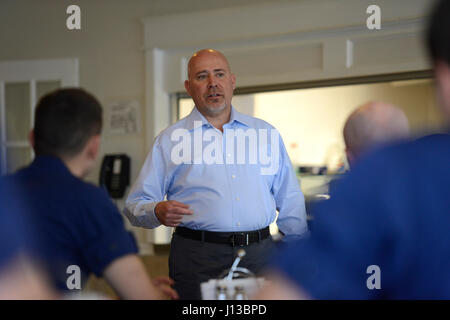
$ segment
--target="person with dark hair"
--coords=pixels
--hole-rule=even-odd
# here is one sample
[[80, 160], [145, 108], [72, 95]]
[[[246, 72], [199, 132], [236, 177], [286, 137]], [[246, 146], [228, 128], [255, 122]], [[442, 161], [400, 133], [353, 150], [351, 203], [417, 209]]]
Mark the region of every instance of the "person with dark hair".
[[149, 278], [142, 263], [136, 255], [137, 249], [135, 241], [131, 234], [125, 229], [121, 215], [104, 190], [82, 180], [91, 170], [96, 161], [100, 145], [100, 136], [102, 124], [102, 109], [99, 103], [92, 95], [81, 89], [61, 89], [48, 94], [41, 99], [36, 108], [33, 129], [30, 134], [30, 141], [37, 156], [29, 166], [20, 170], [8, 178], [17, 186], [19, 193], [30, 209], [29, 215], [31, 224], [39, 237], [40, 243], [38, 257], [48, 272], [52, 284], [59, 292], [67, 293], [71, 290], [80, 290], [90, 273], [104, 277], [121, 299], [153, 299], [164, 298], [163, 292], [177, 299], [177, 293], [167, 285], [172, 283], [169, 278], [155, 279], [154, 284]]
[[44, 96], [36, 108], [35, 121], [35, 127], [32, 132], [34, 135], [34, 148], [36, 155], [52, 155], [62, 157], [72, 157], [82, 150], [89, 138], [96, 136], [100, 136], [102, 125], [102, 110], [100, 104], [96, 101], [94, 97], [87, 93], [78, 89], [67, 89]]
[[[309, 239], [288, 246], [273, 259], [270, 277], [272, 281], [257, 297], [265, 299], [297, 299], [304, 298], [327, 299], [450, 299], [450, 134], [436, 134], [408, 142], [403, 142], [372, 152], [356, 163], [349, 175], [342, 180], [330, 200], [317, 205], [315, 213], [315, 227]], [[428, 29], [427, 42], [434, 69], [437, 91], [444, 111], [450, 120], [450, 1], [444, 0], [438, 2], [432, 13]]]

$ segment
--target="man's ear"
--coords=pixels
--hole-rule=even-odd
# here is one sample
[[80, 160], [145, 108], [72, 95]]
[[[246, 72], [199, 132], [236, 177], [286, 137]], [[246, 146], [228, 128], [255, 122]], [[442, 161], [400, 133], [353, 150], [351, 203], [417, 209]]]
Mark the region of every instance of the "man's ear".
[[190, 91], [189, 80], [185, 80], [184, 85], [185, 89], [189, 96], [191, 96]]
[[101, 140], [101, 136], [99, 135], [95, 135], [90, 138], [86, 146], [86, 154], [90, 160], [94, 160], [95, 161], [98, 155], [100, 148]]
[[34, 129], [33, 129], [31, 130], [30, 131], [28, 137], [31, 147], [32, 145], [32, 147], [34, 151], [35, 144]]
[[236, 78], [234, 74], [231, 74], [232, 85], [233, 91], [236, 87]]

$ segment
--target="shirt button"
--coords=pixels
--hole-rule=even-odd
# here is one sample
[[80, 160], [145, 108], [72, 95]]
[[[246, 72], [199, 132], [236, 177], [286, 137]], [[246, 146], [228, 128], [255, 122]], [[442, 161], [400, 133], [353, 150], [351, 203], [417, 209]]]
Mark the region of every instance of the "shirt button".
[[240, 222], [237, 222], [237, 226], [240, 226]]
[[229, 157], [231, 157], [231, 154], [229, 153], [226, 155]]
[[237, 177], [233, 174], [232, 177], [234, 179]]
[[239, 197], [236, 197], [236, 200], [239, 201], [240, 200]]

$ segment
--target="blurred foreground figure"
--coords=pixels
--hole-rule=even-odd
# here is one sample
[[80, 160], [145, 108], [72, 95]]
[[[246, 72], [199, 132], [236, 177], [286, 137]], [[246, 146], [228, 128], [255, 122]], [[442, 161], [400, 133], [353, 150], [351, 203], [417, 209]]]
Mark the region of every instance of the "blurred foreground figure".
[[62, 293], [79, 293], [90, 274], [94, 273], [108, 282], [121, 299], [157, 299], [165, 297], [156, 285], [173, 298], [177, 298], [176, 292], [168, 286], [172, 283], [168, 277], [151, 282], [142, 263], [138, 258], [135, 240], [125, 229], [122, 218], [105, 191], [82, 180], [91, 170], [96, 162], [100, 144], [100, 136], [102, 124], [102, 110], [98, 101], [91, 95], [80, 89], [61, 89], [42, 97], [36, 109], [34, 128], [30, 135], [30, 141], [37, 156], [32, 163], [9, 178], [17, 187], [22, 200], [29, 208], [30, 223], [39, 238], [39, 246], [36, 251], [50, 277], [51, 283]]
[[[384, 148], [367, 156], [356, 164], [348, 176], [344, 178], [331, 199], [317, 206], [315, 225], [311, 238], [286, 247], [282, 253], [273, 259], [272, 272], [272, 283], [260, 293], [259, 298], [278, 299], [297, 299], [304, 298], [327, 299], [450, 299], [450, 134], [428, 136], [414, 141]], [[450, 1], [444, 0], [433, 10], [427, 37], [428, 46], [433, 63], [438, 93], [444, 111], [450, 122]]]
[[381, 102], [370, 102], [357, 108], [348, 118], [344, 126], [343, 132], [346, 148], [347, 159], [351, 167], [355, 161], [373, 148], [379, 145], [408, 137], [410, 129], [408, 119], [402, 110], [392, 105]]
[[27, 228], [25, 211], [19, 200], [11, 189], [11, 185], [6, 183], [5, 178], [0, 178], [0, 299], [48, 299], [55, 298], [57, 294], [48, 286], [47, 279], [36, 263], [31, 259], [31, 251], [29, 246], [32, 238], [29, 227]]
[[[346, 149], [346, 155], [349, 166], [352, 167], [364, 156], [378, 148], [409, 138], [410, 132], [410, 128], [408, 120], [403, 111], [397, 107], [387, 103], [377, 101], [364, 104], [355, 109], [347, 119], [343, 129], [343, 133]], [[342, 178], [342, 176], [338, 176], [329, 182], [327, 195], [331, 196]]]

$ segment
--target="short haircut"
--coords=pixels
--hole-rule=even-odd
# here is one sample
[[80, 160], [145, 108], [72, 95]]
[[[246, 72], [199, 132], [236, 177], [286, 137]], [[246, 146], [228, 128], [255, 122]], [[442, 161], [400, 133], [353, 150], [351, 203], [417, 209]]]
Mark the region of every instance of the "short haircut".
[[428, 50], [433, 63], [440, 61], [442, 61], [449, 65], [450, 65], [450, 0], [439, 0], [435, 5], [431, 13], [426, 38]]
[[101, 133], [102, 123], [102, 109], [100, 104], [94, 96], [81, 89], [71, 88], [66, 89], [60, 89], [50, 93], [41, 98], [36, 108], [34, 124], [34, 148], [36, 155], [51, 155], [63, 158], [69, 158], [78, 154], [85, 146], [88, 140], [93, 136]]

